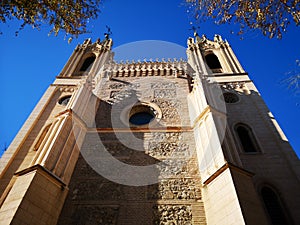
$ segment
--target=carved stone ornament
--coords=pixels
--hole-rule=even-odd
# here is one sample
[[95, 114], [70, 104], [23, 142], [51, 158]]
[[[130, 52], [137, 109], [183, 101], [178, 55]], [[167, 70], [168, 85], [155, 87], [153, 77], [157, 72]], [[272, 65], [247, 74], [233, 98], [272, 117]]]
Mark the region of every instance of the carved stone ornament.
[[239, 88], [243, 88], [245, 86], [245, 82], [231, 82], [229, 83], [225, 83], [221, 84], [221, 87], [224, 89], [230, 90], [234, 90]]
[[171, 89], [175, 88], [175, 83], [169, 82], [162, 82], [160, 83], [151, 83], [151, 89]]
[[176, 123], [181, 121], [180, 118], [179, 109], [180, 111], [180, 105], [179, 101], [175, 100], [170, 100], [158, 98], [155, 98], [150, 101], [156, 104], [161, 108], [162, 112], [162, 120], [164, 120], [167, 122], [174, 122]]
[[74, 92], [75, 89], [76, 91], [77, 87], [71, 86], [72, 87], [68, 86], [63, 86], [58, 89], [62, 92], [72, 92], [70, 93]]
[[150, 141], [149, 146], [148, 154], [152, 156], [159, 157], [168, 157], [172, 156], [177, 158], [180, 157], [186, 157], [190, 154], [189, 151], [189, 147], [188, 145], [184, 143], [170, 142], [161, 142], [159, 143], [155, 142], [151, 142]]
[[109, 89], [119, 89], [128, 88], [135, 89], [141, 86], [140, 85], [139, 83], [133, 84], [128, 84], [118, 83], [114, 83], [109, 85]]
[[161, 163], [156, 165], [159, 170], [161, 175], [164, 176], [170, 177], [187, 174], [188, 170], [187, 166], [187, 162], [183, 160], [175, 159], [168, 159]]
[[167, 142], [165, 141], [172, 142], [176, 142], [182, 140], [182, 133], [178, 132], [169, 132], [167, 133], [153, 133], [152, 135], [152, 139], [157, 141], [158, 142]]
[[192, 213], [191, 206], [187, 205], [159, 205], [154, 207], [154, 217], [155, 215], [154, 224], [157, 225], [192, 225]]
[[171, 99], [176, 98], [176, 90], [174, 89], [154, 89], [154, 98], [166, 98]]
[[122, 89], [120, 90], [111, 91], [110, 94], [110, 98], [111, 99], [107, 100], [113, 104], [120, 102], [127, 98], [134, 97], [139, 97], [140, 93], [139, 93], [136, 91], [132, 89]]
[[173, 179], [163, 180], [157, 185], [153, 185], [148, 187], [147, 197], [152, 200], [156, 200], [160, 199], [165, 200], [196, 200], [201, 199], [201, 191], [199, 187], [196, 187], [196, 181], [193, 179], [189, 179], [183, 178], [181, 179]]

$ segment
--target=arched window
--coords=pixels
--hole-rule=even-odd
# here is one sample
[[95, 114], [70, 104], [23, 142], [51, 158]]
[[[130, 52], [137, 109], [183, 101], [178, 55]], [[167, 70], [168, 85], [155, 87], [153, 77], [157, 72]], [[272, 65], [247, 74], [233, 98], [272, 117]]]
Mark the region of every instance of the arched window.
[[239, 124], [237, 125], [236, 125], [235, 129], [239, 138], [241, 144], [244, 151], [248, 153], [254, 152], [258, 152], [258, 145], [252, 131], [250, 127], [244, 124]]
[[271, 188], [267, 187], [263, 187], [261, 190], [261, 195], [265, 206], [269, 216], [272, 224], [275, 225], [283, 225], [283, 224], [287, 225], [289, 224], [283, 209], [278, 196]]
[[205, 59], [208, 66], [212, 71], [213, 72], [219, 73], [217, 72], [222, 72], [222, 68], [217, 56], [215, 55], [216, 54], [210, 53], [205, 56]]
[[96, 58], [96, 56], [94, 55], [91, 56], [85, 59], [80, 69], [81, 72], [89, 72]]
[[40, 147], [48, 132], [52, 124], [50, 124], [46, 126], [43, 130], [39, 137], [37, 142], [35, 143], [34, 147], [34, 151], [37, 151]]

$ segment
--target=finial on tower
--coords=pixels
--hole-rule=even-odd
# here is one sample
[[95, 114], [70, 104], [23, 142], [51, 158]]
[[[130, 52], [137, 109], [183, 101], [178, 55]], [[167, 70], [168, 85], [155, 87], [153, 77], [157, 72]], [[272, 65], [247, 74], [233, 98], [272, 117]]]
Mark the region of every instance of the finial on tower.
[[191, 30], [195, 31], [194, 32], [194, 37], [196, 38], [196, 42], [200, 42], [201, 40], [201, 38], [200, 38], [197, 30], [201, 27], [197, 26], [199, 27], [192, 26]]
[[190, 30], [191, 30], [195, 33], [194, 34], [195, 37], [199, 36], [197, 30], [201, 27], [197, 26], [199, 27], [192, 26]]
[[201, 40], [201, 38], [200, 38], [197, 30], [201, 27], [198, 26], [196, 27], [193, 25], [190, 30], [192, 30], [194, 33], [194, 37], [196, 38], [196, 42], [202, 41]]
[[108, 32], [104, 33], [105, 39], [108, 40], [109, 40], [110, 36], [111, 34], [112, 36], [112, 32], [110, 27], [106, 25], [107, 31]]

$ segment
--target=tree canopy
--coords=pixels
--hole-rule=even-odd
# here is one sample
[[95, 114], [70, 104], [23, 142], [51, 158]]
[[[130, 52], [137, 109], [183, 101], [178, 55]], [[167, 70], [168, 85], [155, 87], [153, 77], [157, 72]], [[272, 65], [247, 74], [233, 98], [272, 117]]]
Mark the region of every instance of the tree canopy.
[[39, 29], [42, 24], [49, 24], [52, 28], [49, 32], [57, 35], [59, 31], [63, 31], [71, 37], [78, 37], [81, 33], [88, 33], [87, 26], [89, 19], [96, 19], [100, 11], [100, 4], [101, 0], [2, 0], [0, 4], [0, 22], [5, 23], [9, 20], [16, 19], [21, 21], [20, 29], [23, 29], [26, 25], [30, 25], [34, 28]]
[[289, 25], [294, 22], [298, 26], [300, 23], [300, 0], [212, 0], [186, 0], [186, 1], [192, 10], [193, 15], [196, 20], [200, 22], [208, 18], [212, 18], [217, 24], [221, 24], [233, 22], [239, 24], [240, 28], [238, 34], [242, 34], [249, 29], [251, 30], [256, 29], [260, 30], [265, 36], [281, 38], [283, 33], [284, 33]]

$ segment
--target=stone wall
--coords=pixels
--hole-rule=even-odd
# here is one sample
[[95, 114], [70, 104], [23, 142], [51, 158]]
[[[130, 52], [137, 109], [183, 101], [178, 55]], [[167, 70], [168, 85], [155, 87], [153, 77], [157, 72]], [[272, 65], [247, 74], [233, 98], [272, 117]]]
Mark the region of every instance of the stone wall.
[[[189, 92], [189, 86], [187, 78], [178, 78], [172, 76], [168, 77], [115, 78], [104, 82], [94, 91], [99, 99], [95, 113], [95, 126], [88, 129], [81, 152], [83, 152], [79, 158], [69, 186], [70, 190], [59, 220], [59, 224], [138, 224], [142, 225], [149, 224], [206, 224], [201, 192], [201, 182], [195, 152], [195, 146], [193, 133], [189, 126], [190, 122], [186, 99]], [[123, 170], [113, 169], [104, 175], [98, 172], [101, 166], [94, 165], [108, 162], [110, 158], [98, 153], [105, 150], [116, 159], [128, 165], [144, 167], [154, 165], [153, 176], [159, 182], [141, 186], [133, 186], [122, 183]], [[145, 126], [127, 127], [128, 116], [125, 112], [128, 107], [141, 102], [153, 106], [158, 112], [155, 122]], [[106, 177], [110, 175], [121, 179], [120, 183], [112, 181]], [[130, 179], [139, 179], [143, 174], [130, 174]], [[92, 160], [85, 157], [94, 154]], [[125, 183], [128, 178], [124, 173]]]

